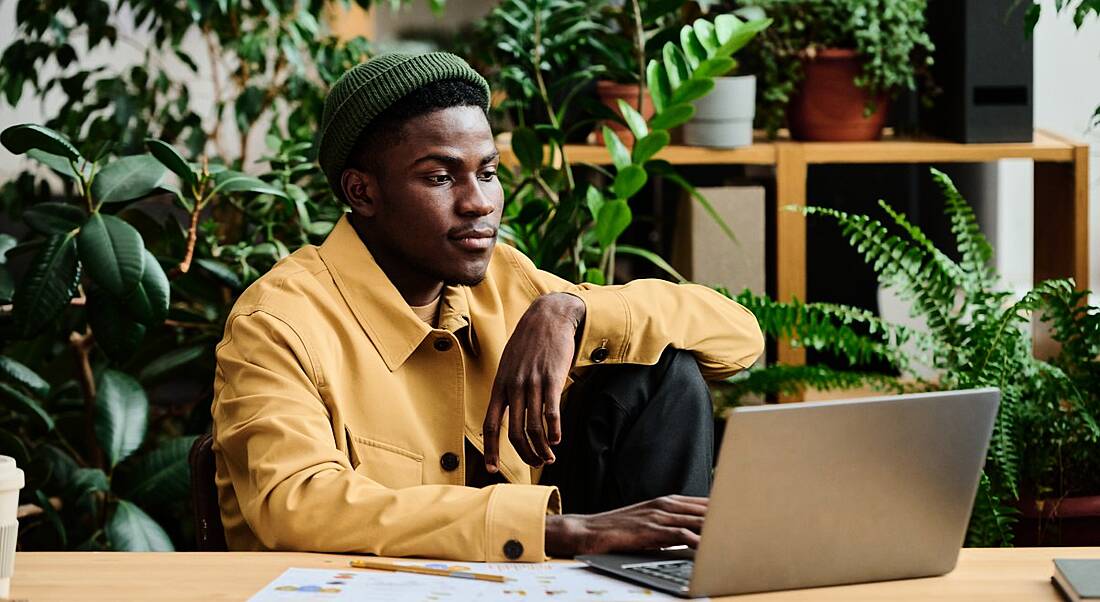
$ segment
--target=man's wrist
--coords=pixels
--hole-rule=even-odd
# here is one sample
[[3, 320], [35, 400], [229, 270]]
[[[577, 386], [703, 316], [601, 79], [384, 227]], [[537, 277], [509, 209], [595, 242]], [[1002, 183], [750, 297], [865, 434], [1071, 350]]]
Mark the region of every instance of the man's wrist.
[[575, 329], [579, 330], [584, 321], [586, 313], [586, 306], [583, 300], [579, 297], [570, 293], [560, 292], [543, 295], [539, 300], [542, 305], [549, 311], [571, 321]]
[[583, 516], [577, 515], [551, 515], [546, 517], [545, 526], [545, 552], [548, 556], [562, 558], [571, 558], [577, 554], [584, 530], [583, 525]]

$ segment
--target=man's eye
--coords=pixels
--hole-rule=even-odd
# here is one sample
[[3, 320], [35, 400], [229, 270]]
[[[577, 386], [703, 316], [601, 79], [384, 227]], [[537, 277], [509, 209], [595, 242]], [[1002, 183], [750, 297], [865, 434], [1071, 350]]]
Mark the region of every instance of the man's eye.
[[497, 176], [497, 172], [493, 171], [482, 172], [482, 178], [487, 181], [491, 180]]
[[432, 176], [428, 176], [427, 179], [434, 184], [446, 184], [449, 180], [451, 176], [445, 175], [436, 175]]

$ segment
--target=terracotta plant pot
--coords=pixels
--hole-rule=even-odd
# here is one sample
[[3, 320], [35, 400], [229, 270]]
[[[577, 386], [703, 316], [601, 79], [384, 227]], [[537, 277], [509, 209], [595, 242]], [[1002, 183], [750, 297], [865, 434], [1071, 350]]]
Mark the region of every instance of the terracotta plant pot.
[[[622, 84], [610, 81], [601, 80], [596, 83], [597, 93], [602, 103], [610, 108], [617, 114], [621, 115], [618, 106], [617, 100], [622, 99], [629, 105], [640, 112], [647, 121], [654, 115], [654, 108], [648, 90], [645, 95], [642, 110], [638, 106], [638, 100], [639, 84]], [[603, 121], [596, 131], [598, 144], [603, 145], [602, 124], [610, 127], [628, 147], [632, 147], [634, 140], [633, 135], [626, 126], [614, 121]]]
[[862, 62], [855, 50], [841, 49], [825, 49], [818, 52], [815, 57], [804, 62], [805, 77], [798, 91], [792, 98], [787, 110], [789, 125], [792, 139], [809, 141], [863, 141], [880, 139], [885, 121], [888, 101], [885, 95], [875, 99], [876, 111], [868, 117], [863, 114], [870, 95], [855, 85], [854, 80], [861, 72]]
[[1092, 496], [1071, 497], [1062, 499], [1023, 500], [1019, 503], [1020, 513], [1015, 528], [1015, 546], [1100, 546], [1100, 495]]

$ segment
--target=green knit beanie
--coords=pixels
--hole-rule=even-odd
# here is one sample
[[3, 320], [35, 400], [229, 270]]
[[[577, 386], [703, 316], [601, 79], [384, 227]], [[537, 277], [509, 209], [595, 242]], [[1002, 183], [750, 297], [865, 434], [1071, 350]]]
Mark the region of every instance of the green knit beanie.
[[333, 86], [326, 98], [323, 112], [318, 161], [332, 189], [339, 194], [341, 176], [352, 148], [362, 131], [382, 112], [406, 95], [432, 82], [451, 79], [464, 80], [485, 90], [486, 105], [482, 108], [487, 111], [490, 92], [488, 83], [460, 57], [446, 52], [434, 52], [417, 55], [390, 53], [379, 55], [348, 70]]

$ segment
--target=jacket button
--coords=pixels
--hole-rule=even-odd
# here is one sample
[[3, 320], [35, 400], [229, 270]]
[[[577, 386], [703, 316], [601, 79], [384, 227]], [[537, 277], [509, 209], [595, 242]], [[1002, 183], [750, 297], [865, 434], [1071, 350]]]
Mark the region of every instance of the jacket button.
[[434, 341], [433, 346], [436, 350], [441, 352], [445, 352], [451, 349], [453, 344], [449, 338], [439, 338]]
[[517, 560], [523, 555], [524, 549], [522, 543], [513, 539], [506, 542], [503, 547], [503, 552], [506, 557], [511, 560]]
[[604, 346], [600, 346], [592, 351], [590, 355], [590, 359], [595, 363], [601, 363], [609, 357], [610, 353], [608, 349]]
[[460, 463], [460, 460], [457, 455], [451, 452], [446, 452], [441, 457], [440, 462], [441, 466], [444, 470], [449, 472], [457, 469]]

